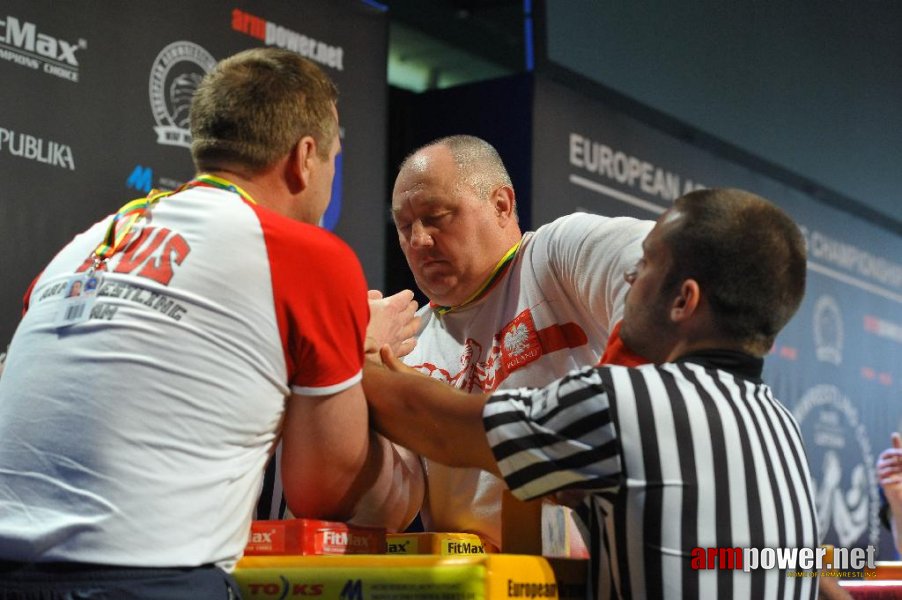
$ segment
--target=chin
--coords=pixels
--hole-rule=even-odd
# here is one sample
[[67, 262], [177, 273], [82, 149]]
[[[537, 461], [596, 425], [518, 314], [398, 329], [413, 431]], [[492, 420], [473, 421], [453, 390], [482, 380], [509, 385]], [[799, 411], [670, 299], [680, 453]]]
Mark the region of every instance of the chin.
[[423, 293], [434, 303], [443, 306], [453, 306], [458, 303], [454, 301], [454, 296], [449, 286], [441, 284], [431, 284], [427, 282], [421, 285], [418, 281], [418, 285]]
[[438, 294], [430, 294], [426, 294], [430, 301], [432, 303], [439, 306], [444, 306], [448, 307], [452, 306], [456, 306], [460, 302], [455, 302], [454, 299]]

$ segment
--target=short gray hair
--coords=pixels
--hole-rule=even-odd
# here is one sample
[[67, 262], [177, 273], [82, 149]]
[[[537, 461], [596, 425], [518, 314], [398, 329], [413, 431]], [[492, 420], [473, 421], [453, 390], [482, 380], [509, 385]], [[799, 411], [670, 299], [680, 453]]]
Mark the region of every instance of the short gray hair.
[[432, 146], [442, 145], [448, 148], [458, 168], [460, 176], [460, 182], [469, 185], [477, 194], [480, 198], [488, 200], [493, 190], [503, 185], [513, 187], [509, 174], [497, 150], [488, 142], [475, 136], [467, 135], [454, 135], [437, 139], [419, 148], [406, 157], [399, 170], [404, 170], [408, 165], [412, 157], [422, 150]]

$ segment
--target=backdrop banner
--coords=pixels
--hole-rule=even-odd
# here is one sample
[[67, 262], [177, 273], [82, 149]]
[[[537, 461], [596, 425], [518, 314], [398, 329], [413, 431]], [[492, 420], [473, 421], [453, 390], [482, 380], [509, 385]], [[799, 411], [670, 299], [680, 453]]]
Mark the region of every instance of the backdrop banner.
[[384, 231], [369, 224], [382, 221], [387, 108], [386, 74], [387, 22], [385, 13], [358, 0], [237, 0], [225, 3], [214, 0], [135, 2], [7, 0], [0, 9], [0, 74], [5, 92], [0, 100], [0, 248], [0, 344], [4, 349], [21, 315], [21, 296], [42, 267], [73, 235], [152, 188], [173, 189], [193, 176], [188, 118], [191, 97], [202, 76], [220, 60], [245, 48], [275, 46], [290, 49], [318, 63], [338, 85], [342, 142], [331, 203], [322, 223], [350, 243], [361, 259], [371, 287], [381, 287], [384, 276]]
[[807, 240], [809, 257], [806, 297], [798, 313], [783, 331], [766, 361], [765, 377], [781, 400], [793, 411], [803, 432], [815, 485], [823, 541], [839, 546], [880, 545], [880, 557], [893, 557], [890, 535], [878, 525], [878, 501], [874, 465], [877, 454], [890, 444], [890, 432], [902, 430], [902, 242], [893, 233], [823, 204], [800, 191], [662, 133], [552, 81], [537, 76], [534, 94], [532, 208], [534, 227], [576, 210], [655, 220], [679, 195], [700, 187], [738, 187], [757, 193], [783, 207], [799, 223]]

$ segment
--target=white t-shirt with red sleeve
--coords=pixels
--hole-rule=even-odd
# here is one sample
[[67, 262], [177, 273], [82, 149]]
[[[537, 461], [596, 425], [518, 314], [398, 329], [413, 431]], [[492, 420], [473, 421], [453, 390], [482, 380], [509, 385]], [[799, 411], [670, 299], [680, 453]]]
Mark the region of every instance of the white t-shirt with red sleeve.
[[14, 337], [0, 387], [0, 559], [19, 561], [67, 561], [136, 566], [190, 566], [213, 563], [230, 570], [244, 547], [264, 468], [279, 435], [288, 394], [323, 395], [340, 392], [360, 381], [368, 311], [365, 280], [357, 258], [346, 244], [324, 229], [300, 223], [243, 200], [236, 192], [197, 186], [162, 199], [107, 264], [86, 320], [60, 326], [74, 274], [89, 268], [89, 257], [107, 232], [110, 217], [77, 236], [54, 257], [28, 291], [25, 314]]

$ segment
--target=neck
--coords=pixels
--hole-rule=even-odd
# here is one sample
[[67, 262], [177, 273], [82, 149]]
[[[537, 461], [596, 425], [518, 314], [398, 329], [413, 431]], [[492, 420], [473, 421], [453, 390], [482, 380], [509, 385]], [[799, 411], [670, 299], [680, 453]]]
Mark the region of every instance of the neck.
[[461, 302], [457, 304], [449, 306], [443, 306], [433, 302], [431, 303], [434, 310], [440, 315], [469, 306], [484, 297], [494, 286], [501, 278], [515, 258], [520, 246], [521, 240], [517, 240], [505, 253], [483, 280], [483, 282], [465, 299]]
[[671, 349], [664, 362], [673, 362], [681, 357], [694, 352], [724, 350], [728, 350], [740, 352], [753, 356], [757, 358], [762, 358], [759, 354], [751, 350], [748, 345], [731, 340], [722, 338], [709, 338], [695, 341], [681, 340]]
[[257, 204], [273, 211], [292, 218], [298, 218], [294, 213], [294, 199], [283, 179], [278, 176], [278, 170], [274, 168], [267, 168], [258, 173], [250, 174], [241, 168], [222, 167], [202, 172], [224, 179], [239, 186], [251, 196]]

